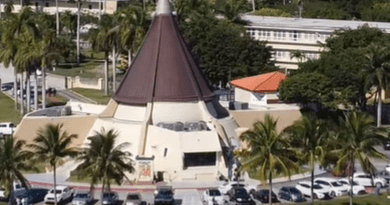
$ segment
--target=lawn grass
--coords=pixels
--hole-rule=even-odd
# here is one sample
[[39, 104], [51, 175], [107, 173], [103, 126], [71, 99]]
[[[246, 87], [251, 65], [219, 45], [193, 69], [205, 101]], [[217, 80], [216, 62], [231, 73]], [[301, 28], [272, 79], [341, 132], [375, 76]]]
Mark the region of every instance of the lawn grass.
[[[355, 196], [353, 199], [353, 204], [356, 205], [385, 205], [390, 204], [390, 199], [387, 199], [387, 194], [382, 194], [379, 196], [374, 195], [372, 194], [368, 194], [370, 195], [359, 196]], [[322, 200], [318, 200], [313, 203], [316, 205], [348, 205], [349, 203], [349, 197], [347, 196], [346, 196], [333, 200], [326, 201]], [[309, 203], [303, 203], [306, 204], [311, 204]]]
[[35, 171], [23, 171], [21, 172], [25, 174], [40, 173], [45, 173], [46, 171], [45, 166], [46, 168], [46, 163], [40, 162], [39, 163], [35, 163], [35, 167], [39, 170]]
[[80, 94], [95, 101], [99, 104], [104, 104], [104, 105], [108, 104], [109, 100], [113, 97], [111, 95], [107, 96], [104, 95], [104, 91], [91, 89], [77, 88], [75, 88], [71, 89], [75, 92]]
[[20, 115], [19, 116], [19, 112], [14, 109], [14, 101], [6, 95], [4, 93], [0, 92], [0, 122], [13, 122], [15, 125], [19, 123], [21, 120], [22, 119]]
[[82, 54], [86, 57], [84, 58], [91, 59], [96, 59], [103, 60], [104, 58], [104, 52], [101, 52], [95, 51], [92, 49], [86, 49], [84, 50], [83, 50]]
[[55, 66], [55, 71], [48, 71], [51, 73], [64, 76], [68, 76], [73, 77], [78, 76], [86, 78], [98, 78], [103, 77], [102, 74], [97, 73], [93, 71], [97, 66], [105, 64], [102, 62], [104, 61], [94, 60], [86, 60], [78, 65], [75, 63], [62, 63], [57, 66]]

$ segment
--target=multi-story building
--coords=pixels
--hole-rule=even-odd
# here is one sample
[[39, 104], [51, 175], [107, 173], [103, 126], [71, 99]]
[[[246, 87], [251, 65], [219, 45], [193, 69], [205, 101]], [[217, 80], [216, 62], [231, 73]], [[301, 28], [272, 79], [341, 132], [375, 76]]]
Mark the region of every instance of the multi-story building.
[[[308, 59], [312, 59], [319, 58], [319, 54], [322, 50], [322, 45], [336, 30], [345, 29], [356, 29], [365, 24], [382, 30], [387, 33], [390, 33], [390, 23], [378, 22], [356, 21], [319, 19], [297, 18], [275, 17], [244, 15], [242, 18], [250, 23], [245, 27], [248, 34], [255, 39], [263, 41], [267, 41], [267, 45], [272, 46], [274, 51], [274, 57], [276, 65], [287, 70], [290, 69], [297, 69], [299, 60], [304, 61]], [[302, 59], [291, 57], [291, 53], [297, 51], [306, 56]]]
[[[124, 4], [130, 0], [83, 0], [82, 3], [81, 9], [83, 13], [88, 13], [95, 16], [99, 16], [99, 12], [102, 14], [106, 13], [110, 14], [114, 13], [121, 4]], [[55, 14], [56, 10], [56, 0], [34, 0], [29, 2], [29, 6], [37, 11], [41, 11], [46, 12], [51, 14]], [[77, 13], [77, 5], [68, 0], [58, 0], [59, 12], [63, 12], [67, 10], [71, 11], [73, 13]], [[19, 12], [21, 8], [21, 2], [25, 2], [24, 0], [20, 1], [21, 0], [13, 0], [13, 4], [14, 8], [13, 12]], [[2, 12], [4, 12], [4, 8], [5, 4], [3, 2], [0, 6]], [[100, 5], [100, 12], [99, 9], [99, 3]]]

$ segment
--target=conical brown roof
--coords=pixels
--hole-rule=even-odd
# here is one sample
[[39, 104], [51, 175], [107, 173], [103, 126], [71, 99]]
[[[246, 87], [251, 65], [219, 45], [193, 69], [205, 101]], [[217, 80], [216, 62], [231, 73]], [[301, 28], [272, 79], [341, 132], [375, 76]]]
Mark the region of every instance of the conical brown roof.
[[195, 63], [182, 37], [179, 32], [176, 22], [171, 14], [162, 14], [155, 17], [143, 45], [126, 74], [113, 98], [119, 103], [130, 104], [145, 104], [152, 101], [171, 102], [185, 102], [192, 101], [209, 100], [214, 96], [208, 82], [200, 69]]

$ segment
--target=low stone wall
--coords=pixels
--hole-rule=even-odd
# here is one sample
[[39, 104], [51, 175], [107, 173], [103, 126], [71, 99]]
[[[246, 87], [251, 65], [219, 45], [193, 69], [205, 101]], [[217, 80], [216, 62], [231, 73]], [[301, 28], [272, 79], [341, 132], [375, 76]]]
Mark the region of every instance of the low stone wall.
[[94, 79], [89, 79], [81, 78], [78, 76], [74, 77], [76, 78], [68, 77], [66, 77], [67, 82], [66, 85], [67, 85], [66, 88], [68, 89], [77, 88], [94, 89], [99, 90], [103, 90], [103, 80], [102, 78]]

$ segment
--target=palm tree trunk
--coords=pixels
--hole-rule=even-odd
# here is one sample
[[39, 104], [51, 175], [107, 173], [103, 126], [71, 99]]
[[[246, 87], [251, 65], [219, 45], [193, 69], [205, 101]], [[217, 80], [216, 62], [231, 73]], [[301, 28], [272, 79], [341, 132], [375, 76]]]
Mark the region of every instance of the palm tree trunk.
[[14, 180], [12, 176], [11, 179], [11, 184], [9, 190], [10, 190], [9, 199], [9, 204], [12, 205], [14, 204], [14, 198], [13, 194], [14, 196], [13, 191], [13, 182]]
[[108, 52], [105, 52], [105, 60], [104, 64], [105, 62], [104, 69], [104, 92], [107, 97], [108, 95]]
[[20, 93], [21, 107], [20, 112], [23, 117], [24, 114], [24, 99], [23, 84], [23, 73], [21, 73], [20, 86]]
[[42, 109], [45, 109], [46, 107], [46, 78], [45, 67], [42, 67]]
[[56, 0], [56, 34], [59, 35], [59, 13], [58, 0]]
[[129, 68], [132, 62], [132, 53], [130, 48], [128, 51], [128, 68]]
[[14, 89], [13, 87], [14, 91], [14, 96], [15, 110], [18, 110], [18, 103], [17, 88], [17, 70], [18, 69], [14, 68]]
[[99, 0], [99, 15], [98, 18], [100, 22], [101, 16], [101, 0]]
[[38, 81], [37, 74], [35, 71], [34, 73], [35, 84], [34, 89], [34, 108], [36, 112], [38, 109]]
[[382, 102], [381, 93], [381, 89], [379, 89], [378, 95], [378, 99], [377, 114], [377, 127], [380, 127], [381, 125], [381, 118]]
[[53, 167], [53, 180], [54, 184], [53, 182], [54, 190], [54, 197], [55, 205], [57, 205], [57, 201], [56, 188], [56, 164], [54, 164]]
[[252, 0], [252, 8], [254, 12], [255, 10], [255, 4], [254, 0]]
[[26, 101], [27, 113], [29, 113], [31, 109], [31, 105], [30, 103], [31, 97], [30, 92], [31, 94], [30, 76], [30, 74], [28, 70], [26, 73], [26, 82], [27, 80], [26, 87], [27, 85], [26, 92]]
[[104, 188], [105, 190], [105, 184], [103, 179], [102, 183], [102, 187], [100, 199], [101, 203], [103, 202], [103, 195], [105, 191]]
[[104, 3], [103, 14], [106, 14], [106, 0], [104, 0]]
[[80, 16], [81, 2], [79, 1], [77, 1], [78, 10], [77, 17], [77, 64], [80, 64]]
[[314, 186], [313, 188], [314, 180], [314, 166], [312, 166], [311, 175], [311, 204], [314, 204]]
[[268, 196], [269, 200], [269, 204], [271, 205], [272, 203], [272, 170], [270, 170], [269, 175], [269, 198]]
[[114, 94], [116, 90], [116, 57], [115, 46], [113, 46], [112, 57], [112, 63], [113, 69], [112, 67], [113, 77], [113, 81], [112, 84], [113, 82], [112, 86], [113, 92]]
[[350, 193], [350, 205], [353, 205], [353, 177], [354, 163], [354, 159], [352, 156], [352, 172], [351, 170], [352, 176], [350, 178], [350, 184], [351, 188]]

